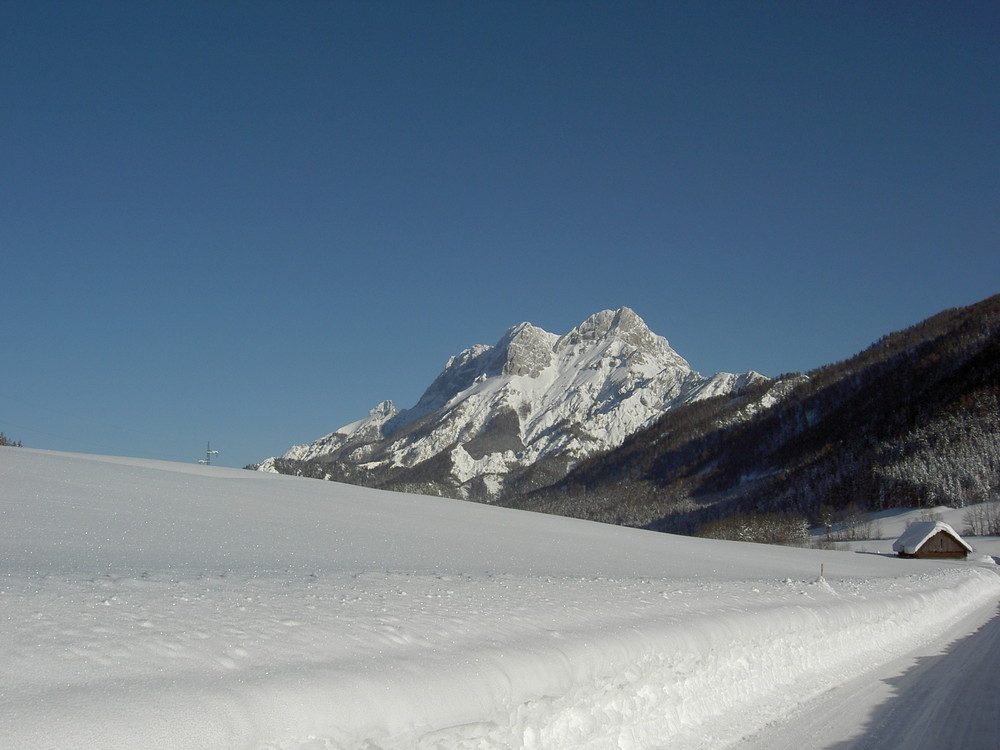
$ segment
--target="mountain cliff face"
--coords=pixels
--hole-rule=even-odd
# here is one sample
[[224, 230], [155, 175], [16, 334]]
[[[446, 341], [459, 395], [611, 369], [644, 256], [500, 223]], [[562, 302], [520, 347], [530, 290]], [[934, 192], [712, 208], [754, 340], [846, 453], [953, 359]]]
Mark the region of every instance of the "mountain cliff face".
[[494, 346], [474, 346], [452, 358], [413, 408], [400, 411], [389, 401], [382, 402], [364, 418], [332, 432], [309, 445], [295, 446], [281, 457], [262, 462], [258, 469], [320, 477], [382, 487], [492, 501], [556, 481], [581, 459], [615, 447], [672, 408], [715, 396], [729, 396], [747, 387], [770, 382], [759, 373], [700, 375], [631, 310], [601, 311], [561, 337], [524, 322], [508, 330]]

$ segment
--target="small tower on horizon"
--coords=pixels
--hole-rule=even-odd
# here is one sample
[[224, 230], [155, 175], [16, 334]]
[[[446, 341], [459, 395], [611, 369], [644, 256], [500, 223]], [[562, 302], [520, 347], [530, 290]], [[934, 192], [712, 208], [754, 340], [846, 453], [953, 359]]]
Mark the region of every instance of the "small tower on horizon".
[[207, 444], [206, 454], [204, 458], [197, 460], [199, 464], [211, 465], [211, 460], [213, 455], [218, 455], [220, 451], [211, 449], [210, 440]]

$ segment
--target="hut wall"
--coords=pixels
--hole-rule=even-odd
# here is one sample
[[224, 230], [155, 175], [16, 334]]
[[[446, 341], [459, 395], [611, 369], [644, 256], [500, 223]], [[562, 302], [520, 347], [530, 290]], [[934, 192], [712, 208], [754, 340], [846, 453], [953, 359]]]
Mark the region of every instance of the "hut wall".
[[956, 540], [944, 531], [940, 531], [929, 539], [917, 550], [913, 556], [919, 558], [965, 558], [967, 555], [967, 550]]

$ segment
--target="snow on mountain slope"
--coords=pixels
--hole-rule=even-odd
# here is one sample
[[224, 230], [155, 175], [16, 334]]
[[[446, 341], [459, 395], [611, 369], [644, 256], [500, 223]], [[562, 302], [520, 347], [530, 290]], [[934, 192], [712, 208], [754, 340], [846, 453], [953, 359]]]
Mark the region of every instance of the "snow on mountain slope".
[[[513, 327], [493, 346], [475, 346], [452, 358], [414, 407], [399, 413], [389, 401], [379, 404], [366, 418], [343, 427], [309, 445], [294, 446], [282, 458], [303, 461], [317, 459], [360, 467], [370, 474], [417, 467], [442, 454], [448, 461], [432, 478], [457, 490], [459, 495], [488, 499], [495, 496], [522, 470], [547, 457], [562, 457], [564, 469], [576, 460], [616, 446], [674, 406], [707, 397], [733, 393], [751, 383], [767, 380], [757, 373], [700, 375], [629, 308], [599, 312], [562, 337], [525, 323]], [[270, 459], [259, 467], [272, 472], [276, 463]]]
[[1000, 579], [990, 567], [692, 539], [455, 501], [220, 468], [4, 448], [0, 453], [0, 738], [20, 750], [75, 747], [91, 749], [133, 747], [263, 750], [442, 748], [722, 748], [794, 709], [800, 702], [919, 645], [967, 613], [995, 605]]

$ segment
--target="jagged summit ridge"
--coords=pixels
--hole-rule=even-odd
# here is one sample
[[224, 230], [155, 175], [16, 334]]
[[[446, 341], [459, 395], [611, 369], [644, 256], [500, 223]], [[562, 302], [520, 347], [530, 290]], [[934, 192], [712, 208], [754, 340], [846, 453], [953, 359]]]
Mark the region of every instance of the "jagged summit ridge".
[[646, 324], [634, 311], [627, 307], [623, 307], [616, 310], [604, 310], [593, 315], [567, 334], [561, 337], [558, 343], [559, 347], [576, 345], [586, 341], [594, 342], [611, 337], [616, 338], [638, 347], [649, 347], [657, 338], [665, 344], [666, 340], [653, 334]]
[[[415, 476], [433, 486], [433, 491], [480, 499], [498, 498], [513, 480], [544, 464], [550, 473], [562, 474], [579, 459], [616, 446], [674, 406], [718, 394], [731, 393], [764, 377], [755, 373], [701, 376], [630, 308], [597, 312], [564, 336], [555, 335], [525, 321], [507, 330], [493, 346], [476, 345], [452, 357], [413, 407], [399, 412], [389, 400], [378, 405], [367, 417], [344, 426], [309, 445], [294, 446], [282, 457], [287, 460], [320, 462], [330, 468], [330, 477], [347, 477], [382, 486], [412, 485]], [[264, 468], [278, 465], [272, 460]]]

